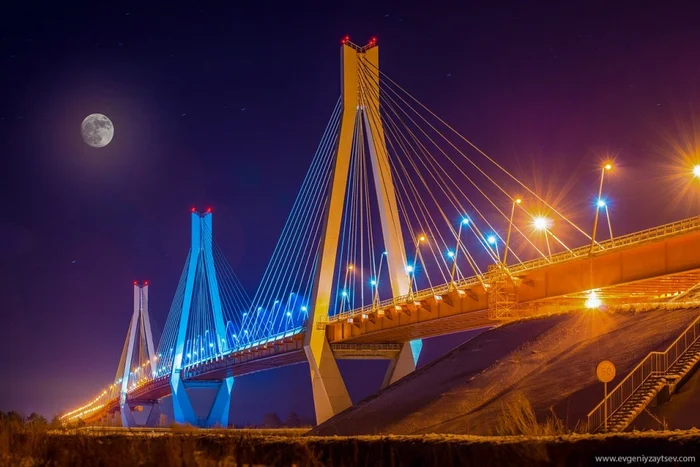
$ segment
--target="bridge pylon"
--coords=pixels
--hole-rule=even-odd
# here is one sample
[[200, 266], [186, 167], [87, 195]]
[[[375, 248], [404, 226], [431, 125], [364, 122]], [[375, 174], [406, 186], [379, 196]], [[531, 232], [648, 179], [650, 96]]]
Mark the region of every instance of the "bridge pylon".
[[[157, 400], [137, 404], [143, 409], [148, 409], [148, 413], [144, 420], [137, 422], [132, 409], [132, 401], [128, 400], [129, 381], [133, 382], [138, 375], [137, 370], [143, 372], [155, 369], [156, 357], [150, 322], [148, 304], [148, 282], [141, 283], [134, 282], [134, 306], [125, 348], [126, 352], [119, 370], [121, 379], [119, 397], [120, 414], [122, 426], [127, 427], [133, 427], [141, 425], [151, 426], [157, 424], [156, 420], [160, 413]], [[148, 368], [139, 368], [131, 369], [134, 355], [140, 355], [142, 359], [137, 360], [137, 365], [143, 364], [140, 360], [145, 359], [148, 363]], [[138, 354], [135, 351], [138, 344], [139, 348]]]
[[[229, 349], [218, 279], [214, 262], [212, 228], [212, 214], [210, 209], [202, 213], [192, 210], [191, 217], [191, 246], [188, 263], [185, 268], [187, 272], [182, 307], [177, 325], [173, 361], [170, 378], [174, 419], [176, 423], [212, 427], [217, 426], [228, 427], [231, 393], [234, 381], [233, 375], [219, 380], [208, 381], [200, 380], [189, 382], [182, 379], [183, 362], [188, 329], [195, 299], [195, 286], [196, 278], [199, 286], [197, 292], [206, 295], [206, 301], [211, 309], [215, 338], [210, 340], [210, 346], [215, 346], [216, 354], [220, 355]], [[197, 417], [187, 392], [187, 388], [215, 388], [216, 394], [206, 418]]]
[[[367, 137], [376, 197], [378, 204], [388, 272], [393, 296], [404, 296], [410, 292], [410, 282], [406, 270], [407, 261], [396, 197], [382, 121], [374, 116], [379, 114], [379, 48], [372, 40], [367, 46], [360, 47], [345, 40], [341, 47], [341, 68], [342, 110], [339, 136], [332, 178], [332, 184], [322, 240], [320, 261], [317, 269], [304, 347], [310, 367], [313, 394], [317, 423], [322, 422], [351, 406], [351, 401], [325, 333], [323, 322], [327, 321], [331, 299], [334, 269], [336, 261], [354, 138], [360, 126]], [[422, 345], [419, 341], [404, 344], [401, 351], [390, 364], [385, 379], [385, 384], [390, 384], [414, 370]]]

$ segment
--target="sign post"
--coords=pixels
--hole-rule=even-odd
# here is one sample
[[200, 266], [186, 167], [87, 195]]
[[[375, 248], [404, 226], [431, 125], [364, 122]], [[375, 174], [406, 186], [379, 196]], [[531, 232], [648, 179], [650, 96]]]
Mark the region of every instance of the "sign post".
[[606, 433], [607, 431], [608, 405], [608, 400], [607, 383], [611, 381], [615, 378], [616, 373], [616, 369], [613, 363], [606, 360], [599, 363], [596, 369], [596, 376], [599, 381], [603, 382], [604, 386], [604, 398], [603, 402], [604, 406], [604, 429]]

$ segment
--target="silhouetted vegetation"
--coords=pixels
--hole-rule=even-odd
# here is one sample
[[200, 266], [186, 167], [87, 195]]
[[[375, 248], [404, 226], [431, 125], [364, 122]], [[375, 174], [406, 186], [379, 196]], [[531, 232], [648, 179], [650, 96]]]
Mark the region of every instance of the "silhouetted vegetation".
[[240, 465], [326, 465], [343, 466], [388, 464], [433, 466], [456, 465], [589, 465], [595, 463], [595, 456], [605, 455], [622, 456], [694, 456], [700, 449], [700, 431], [630, 433], [611, 435], [584, 435], [548, 436], [549, 428], [533, 428], [535, 423], [524, 404], [515, 404], [503, 413], [518, 414], [515, 431], [533, 431], [540, 436], [495, 436], [491, 437], [447, 435], [330, 437], [303, 437], [304, 429], [216, 430], [181, 429], [122, 429], [91, 427], [75, 429], [52, 429], [51, 424], [38, 415], [31, 415], [25, 419], [15, 412], [0, 415], [0, 466], [44, 465], [77, 467], [99, 465], [104, 467], [142, 465], [191, 466]]
[[562, 420], [558, 418], [550, 408], [550, 415], [545, 417], [544, 421], [539, 422], [535, 413], [528, 399], [521, 394], [516, 394], [514, 401], [508, 404], [504, 407], [502, 415], [496, 425], [496, 434], [504, 436], [524, 435], [527, 436], [558, 436], [573, 433], [566, 426]]

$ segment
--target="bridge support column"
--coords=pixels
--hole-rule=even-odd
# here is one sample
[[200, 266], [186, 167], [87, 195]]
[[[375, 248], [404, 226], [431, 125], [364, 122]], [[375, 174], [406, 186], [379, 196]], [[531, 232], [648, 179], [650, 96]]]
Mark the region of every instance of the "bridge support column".
[[228, 426], [232, 388], [234, 383], [234, 377], [231, 376], [224, 379], [221, 383], [218, 389], [207, 418], [207, 427], [217, 427], [227, 428]]
[[[136, 336], [140, 331], [142, 339], [146, 342], [145, 354], [149, 361], [153, 364], [155, 355], [148, 311], [148, 282], [141, 285], [134, 281], [134, 308], [127, 338], [126, 351], [121, 370], [120, 409], [121, 422], [123, 427], [130, 427], [137, 426], [128, 402], [128, 391], [132, 373], [131, 369], [133, 357], [136, 353], [134, 351], [136, 345], [141, 339], [137, 340]], [[140, 362], [136, 362], [138, 367]]]
[[151, 402], [145, 402], [137, 404], [143, 409], [140, 412], [134, 411], [129, 403], [127, 403], [120, 407], [120, 414], [122, 422], [122, 426], [127, 428], [140, 427], [158, 427], [159, 425], [161, 411], [159, 401], [153, 401]]
[[[180, 378], [179, 382], [178, 391], [172, 390], [173, 410], [173, 415], [176, 423], [187, 424], [194, 426], [228, 428], [231, 396], [234, 380], [234, 376], [230, 376], [218, 381], [197, 381], [183, 382]], [[188, 389], [215, 389], [216, 393], [206, 417], [198, 417], [191, 403], [189, 396], [186, 391]]]
[[181, 372], [177, 370], [177, 373], [173, 373], [170, 380], [173, 408], [173, 416], [175, 423], [196, 426], [197, 420], [184, 383], [181, 378]]
[[[176, 423], [183, 424], [213, 426], [228, 426], [231, 393], [233, 386], [233, 375], [218, 381], [183, 381], [182, 376], [184, 348], [188, 335], [188, 326], [192, 309], [195, 280], [199, 267], [203, 268], [200, 274], [206, 276], [208, 298], [211, 305], [212, 319], [216, 336], [212, 344], [220, 355], [227, 350], [227, 336], [222, 311], [220, 292], [214, 263], [213, 250], [212, 215], [210, 210], [200, 214], [193, 209], [191, 217], [191, 245], [181, 313], [176, 336], [174, 356], [170, 381], [173, 405], [173, 416]], [[186, 389], [196, 387], [216, 387], [217, 393], [207, 417], [203, 419], [197, 417]]]
[[317, 424], [321, 424], [328, 419], [353, 405], [329, 343], [324, 335], [320, 335], [318, 341], [317, 351], [315, 353], [310, 345], [304, 347], [309, 363], [315, 412]]
[[[322, 326], [328, 317], [342, 221], [354, 138], [358, 131], [358, 126], [364, 127], [369, 151], [379, 211], [389, 279], [393, 296], [403, 296], [409, 293], [409, 277], [406, 270], [407, 260], [403, 239], [401, 224], [380, 111], [378, 47], [373, 43], [365, 47], [360, 47], [345, 41], [341, 48], [341, 88], [342, 114], [331, 188], [321, 246], [321, 253], [312, 298], [312, 307], [310, 311], [304, 346], [310, 368], [317, 423], [321, 423], [351, 405], [351, 401]], [[389, 381], [397, 379], [414, 369], [418, 353], [411, 350], [403, 353], [390, 371]]]
[[404, 343], [402, 348], [396, 356], [390, 360], [381, 388], [384, 389], [415, 370], [423, 346], [421, 338], [408, 342]]

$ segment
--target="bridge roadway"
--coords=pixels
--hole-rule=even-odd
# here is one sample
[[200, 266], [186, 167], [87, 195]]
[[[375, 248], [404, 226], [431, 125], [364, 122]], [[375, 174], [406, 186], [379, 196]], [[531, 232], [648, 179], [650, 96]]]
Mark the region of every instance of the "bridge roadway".
[[[567, 306], [580, 308], [588, 292], [594, 288], [605, 304], [634, 303], [675, 297], [700, 283], [700, 216], [691, 218], [598, 243], [590, 256], [588, 246], [508, 267], [510, 283], [517, 296], [518, 307], [526, 312], [547, 313]], [[378, 306], [361, 308], [331, 317], [328, 322], [316, 322], [316, 326], [324, 328], [337, 358], [390, 358], [399, 351], [403, 342], [498, 324], [499, 320], [490, 316], [485, 284], [477, 277], [469, 277], [451, 286], [447, 284], [417, 293], [380, 302]], [[304, 329], [300, 328], [286, 334], [208, 362], [204, 362], [183, 369], [186, 380], [217, 379], [232, 375], [238, 376], [306, 361], [303, 345]], [[170, 395], [169, 374], [147, 382], [128, 393], [132, 405], [138, 405], [139, 401], [152, 401]], [[95, 418], [118, 409], [118, 401], [114, 399], [90, 417]], [[488, 276], [499, 270], [492, 268]]]

